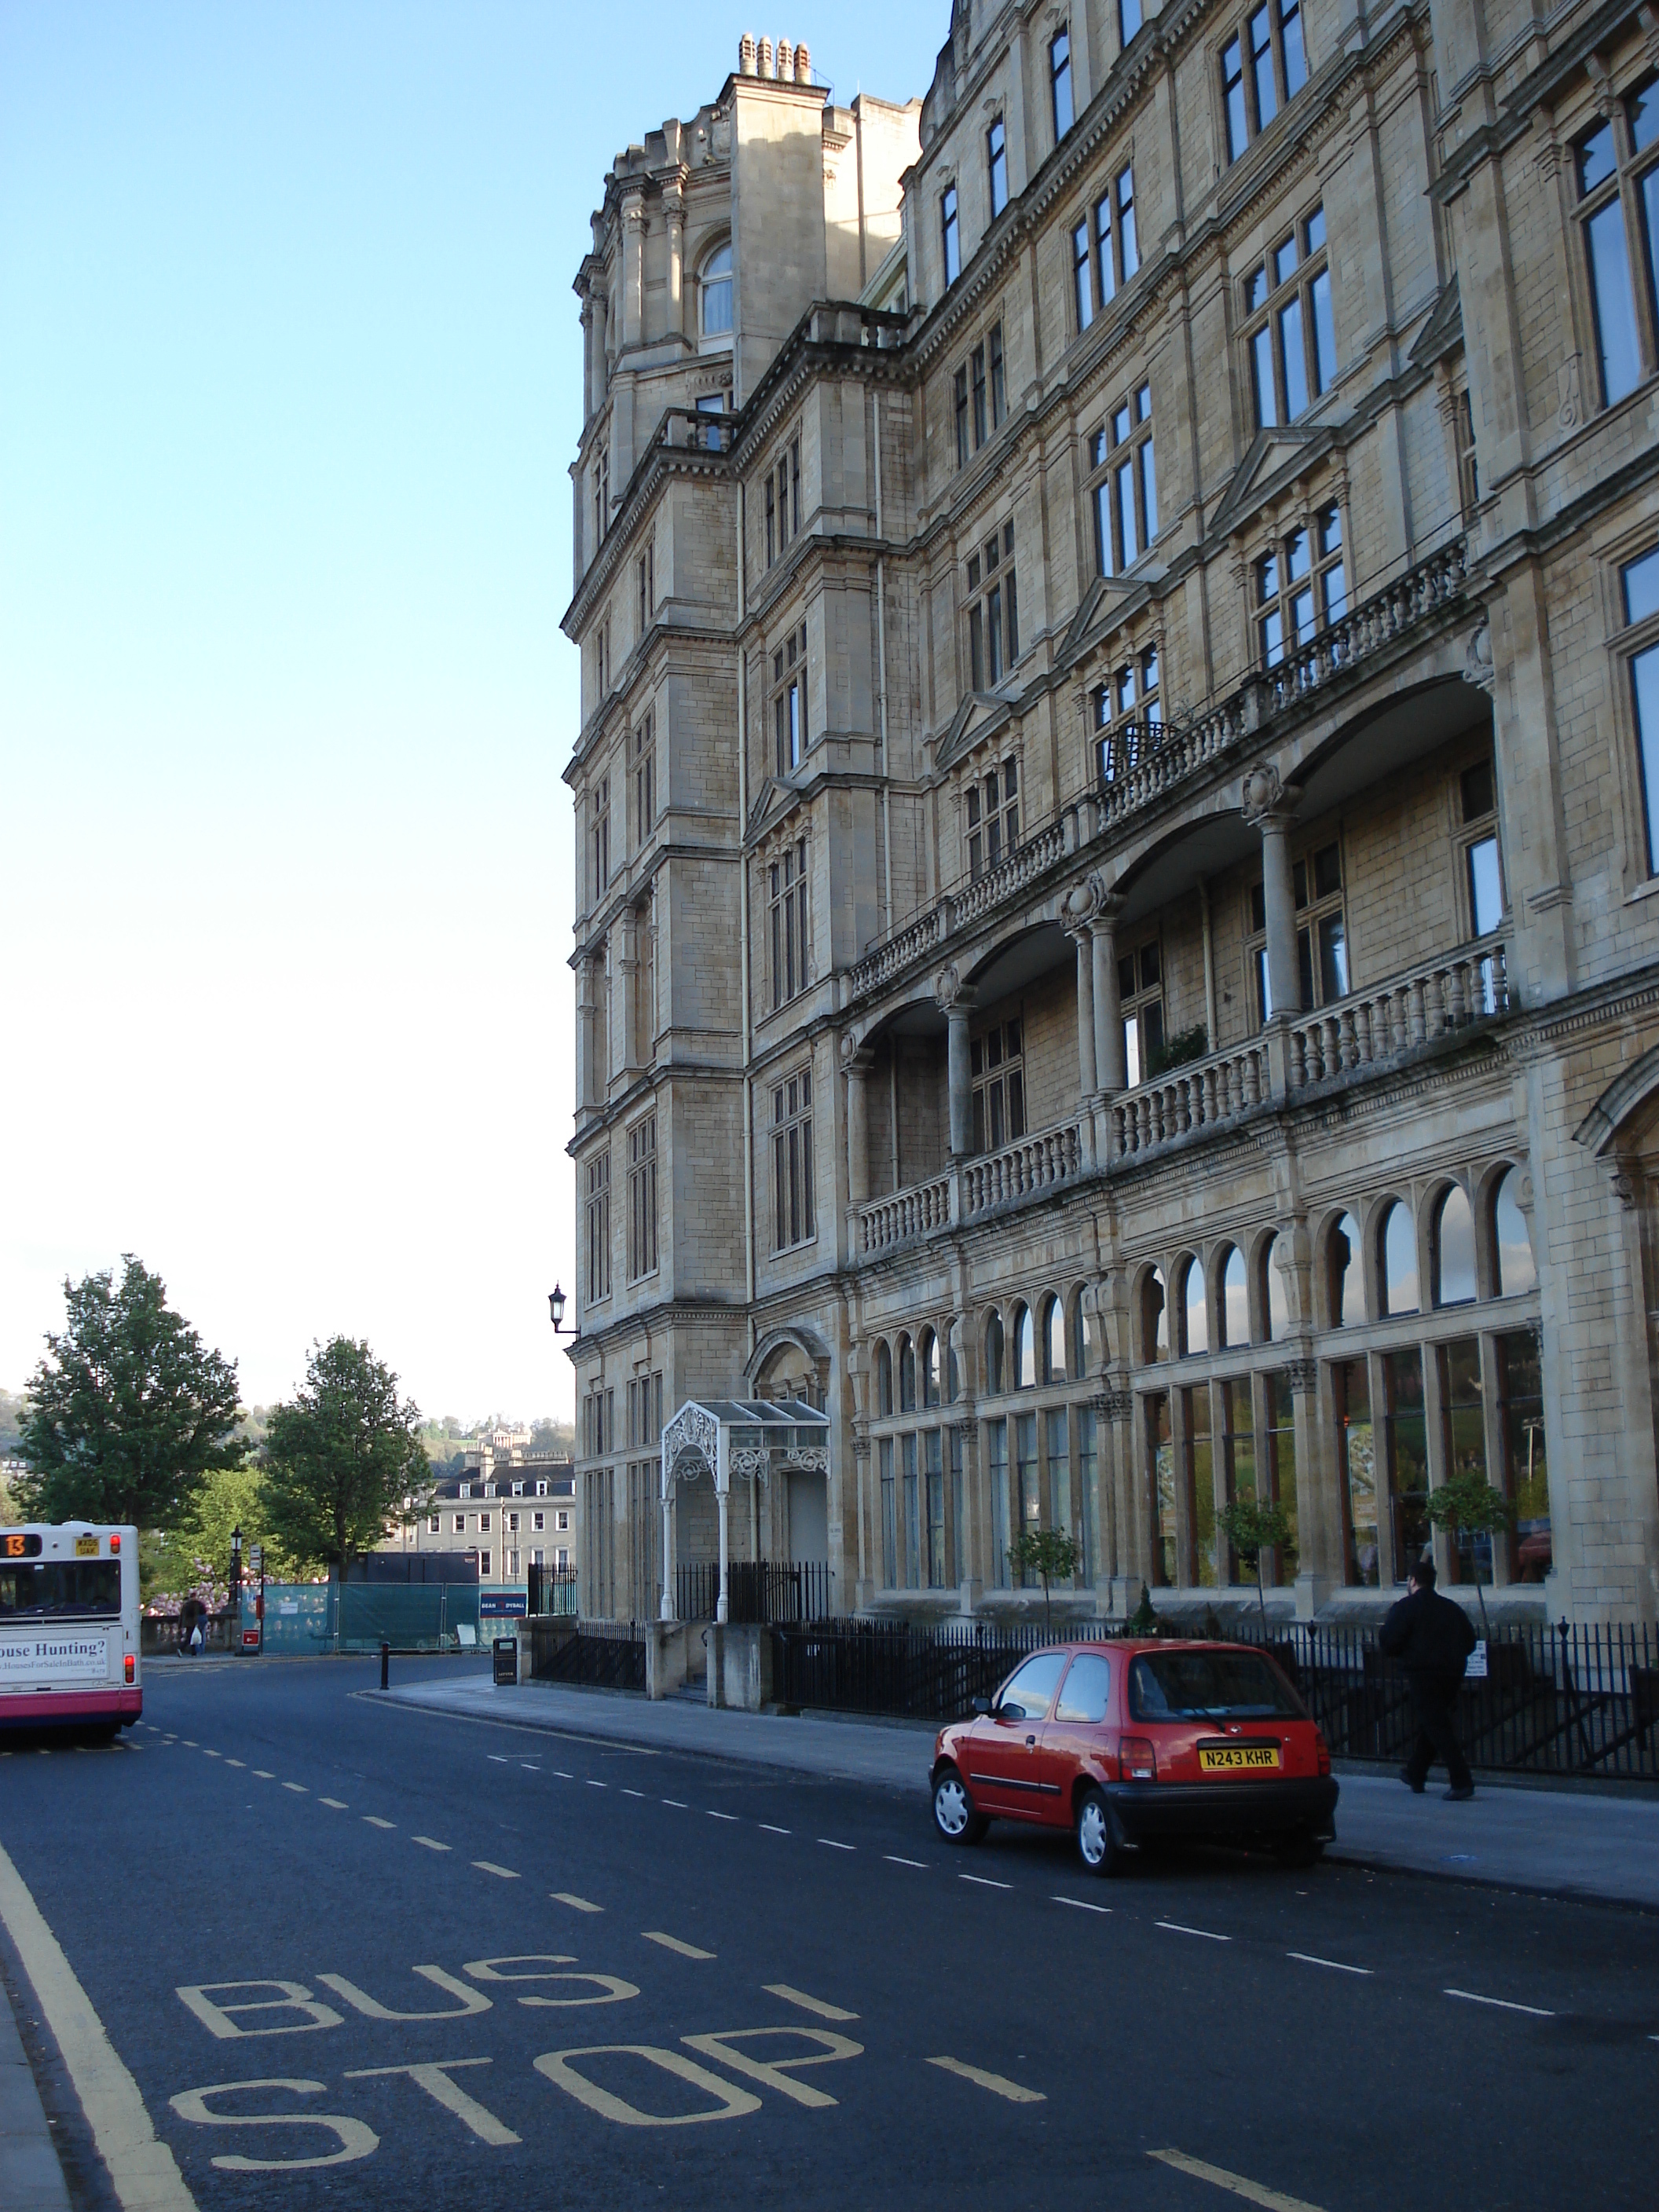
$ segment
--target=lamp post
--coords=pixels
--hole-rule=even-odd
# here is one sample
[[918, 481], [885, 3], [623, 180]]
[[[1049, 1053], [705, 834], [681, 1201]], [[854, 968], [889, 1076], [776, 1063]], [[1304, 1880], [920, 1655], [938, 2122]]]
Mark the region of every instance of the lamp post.
[[240, 1651], [240, 1600], [243, 1565], [243, 1533], [239, 1524], [232, 1531], [229, 1585], [229, 1604], [233, 1622], [234, 1650]]
[[556, 1334], [576, 1334], [575, 1329], [566, 1330], [563, 1326], [563, 1316], [567, 1301], [562, 1287], [556, 1284], [555, 1289], [548, 1295], [551, 1322]]

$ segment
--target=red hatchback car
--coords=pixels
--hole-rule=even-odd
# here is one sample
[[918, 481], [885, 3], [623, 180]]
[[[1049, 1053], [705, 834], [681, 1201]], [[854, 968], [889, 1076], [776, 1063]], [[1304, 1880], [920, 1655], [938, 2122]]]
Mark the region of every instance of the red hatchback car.
[[1084, 1866], [1105, 1875], [1146, 1839], [1177, 1837], [1271, 1844], [1291, 1863], [1310, 1863], [1333, 1838], [1338, 1787], [1322, 1735], [1279, 1667], [1260, 1649], [1216, 1642], [1126, 1641], [1066, 1644], [1026, 1658], [991, 1699], [975, 1700], [975, 1717], [940, 1730], [932, 1771], [933, 1812], [940, 1838], [955, 1844], [978, 1843], [992, 1818], [1073, 1829]]

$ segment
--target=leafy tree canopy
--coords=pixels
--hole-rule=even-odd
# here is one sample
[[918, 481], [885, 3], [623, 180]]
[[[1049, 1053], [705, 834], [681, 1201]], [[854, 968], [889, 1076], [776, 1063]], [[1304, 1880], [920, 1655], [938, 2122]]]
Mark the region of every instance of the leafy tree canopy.
[[266, 1579], [279, 1582], [295, 1579], [297, 1565], [268, 1528], [259, 1470], [246, 1467], [214, 1471], [208, 1475], [181, 1519], [141, 1548], [141, 1585], [145, 1600], [196, 1595], [216, 1609], [228, 1598], [232, 1531], [240, 1527], [243, 1534], [245, 1563], [251, 1546], [263, 1543]]
[[1050, 1587], [1053, 1580], [1067, 1581], [1074, 1575], [1082, 1558], [1079, 1541], [1061, 1528], [1023, 1528], [1007, 1550], [1009, 1561], [1017, 1573], [1035, 1573], [1040, 1577], [1044, 1593], [1046, 1622], [1051, 1618]]
[[20, 1451], [28, 1470], [14, 1485], [19, 1504], [31, 1516], [51, 1522], [78, 1519], [154, 1527], [178, 1520], [210, 1470], [240, 1465], [246, 1446], [232, 1434], [238, 1419], [235, 1363], [205, 1347], [195, 1330], [167, 1306], [163, 1282], [127, 1254], [118, 1289], [108, 1270], [64, 1285], [67, 1319], [62, 1334], [46, 1335], [47, 1353], [29, 1381]]
[[1243, 1564], [1255, 1572], [1262, 1620], [1266, 1624], [1265, 1595], [1262, 1589], [1261, 1561], [1263, 1552], [1290, 1545], [1294, 1531], [1290, 1514], [1283, 1504], [1244, 1492], [1217, 1510], [1217, 1523]]
[[419, 1408], [398, 1395], [397, 1375], [374, 1356], [368, 1343], [339, 1337], [312, 1347], [304, 1383], [293, 1401], [270, 1409], [260, 1496], [266, 1524], [276, 1541], [301, 1565], [343, 1567], [380, 1542], [392, 1524], [408, 1524], [426, 1510], [433, 1490], [430, 1464], [421, 1437]]

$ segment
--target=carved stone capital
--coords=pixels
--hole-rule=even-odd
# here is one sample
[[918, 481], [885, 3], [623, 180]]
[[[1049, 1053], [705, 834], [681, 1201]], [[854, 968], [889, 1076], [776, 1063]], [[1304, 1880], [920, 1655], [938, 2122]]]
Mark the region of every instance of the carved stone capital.
[[933, 994], [939, 1008], [947, 1013], [956, 1011], [964, 1014], [975, 1001], [975, 994], [965, 983], [957, 965], [950, 963], [939, 970], [933, 979]]
[[1286, 1373], [1292, 1393], [1298, 1395], [1307, 1395], [1316, 1390], [1318, 1377], [1318, 1361], [1311, 1356], [1291, 1359], [1287, 1364]]
[[1297, 787], [1284, 785], [1276, 765], [1264, 762], [1248, 770], [1241, 784], [1241, 809], [1246, 821], [1255, 828], [1278, 820], [1289, 820], [1302, 796]]
[[1493, 689], [1495, 678], [1489, 620], [1484, 615], [1467, 640], [1464, 665], [1462, 672], [1463, 680], [1489, 692]]

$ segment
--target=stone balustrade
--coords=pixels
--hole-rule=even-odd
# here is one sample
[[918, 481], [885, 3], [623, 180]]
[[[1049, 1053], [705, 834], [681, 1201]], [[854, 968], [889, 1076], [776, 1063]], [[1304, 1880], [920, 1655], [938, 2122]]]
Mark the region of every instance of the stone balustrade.
[[1073, 1121], [1030, 1134], [997, 1152], [964, 1161], [962, 1169], [962, 1218], [969, 1220], [1001, 1206], [1047, 1191], [1079, 1175], [1083, 1160], [1082, 1136], [1079, 1121]]
[[1271, 1074], [1266, 1043], [1259, 1039], [1239, 1049], [1221, 1052], [1168, 1071], [1165, 1074], [1109, 1102], [1109, 1157], [1111, 1161], [1130, 1158], [1180, 1137], [1235, 1120], [1271, 1097]]
[[1380, 982], [1322, 1009], [1281, 1021], [1244, 1044], [1185, 1064], [1103, 1102], [1104, 1129], [1097, 1139], [1082, 1116], [1027, 1135], [993, 1153], [964, 1160], [931, 1179], [853, 1209], [851, 1247], [855, 1262], [1053, 1190], [1094, 1169], [1094, 1144], [1103, 1146], [1098, 1164], [1105, 1172], [1168, 1146], [1221, 1130], [1279, 1097], [1364, 1076], [1446, 1036], [1508, 1013], [1511, 1005], [1504, 944], [1492, 936]]
[[855, 1257], [864, 1258], [947, 1227], [950, 1221], [951, 1177], [947, 1173], [854, 1208], [853, 1247]]
[[1291, 1023], [1288, 1082], [1292, 1091], [1325, 1082], [1388, 1060], [1471, 1022], [1507, 1012], [1510, 1002], [1504, 945], [1496, 939], [1482, 940], [1467, 949]]

